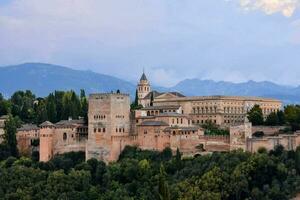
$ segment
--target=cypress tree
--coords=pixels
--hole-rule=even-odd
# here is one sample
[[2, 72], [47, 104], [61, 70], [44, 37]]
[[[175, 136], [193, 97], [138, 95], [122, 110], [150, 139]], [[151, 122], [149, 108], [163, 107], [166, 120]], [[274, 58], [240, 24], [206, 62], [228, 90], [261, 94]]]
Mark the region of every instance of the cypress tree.
[[153, 106], [154, 96], [153, 92], [151, 92], [150, 106]]
[[63, 119], [63, 114], [64, 110], [63, 103], [63, 99], [65, 92], [61, 91], [55, 91], [54, 95], [55, 97], [56, 112], [57, 114], [57, 121], [61, 121], [59, 120]]
[[175, 158], [176, 160], [175, 159], [176, 163], [177, 170], [181, 169], [182, 165], [181, 154], [178, 148], [177, 147], [176, 154]]
[[35, 123], [38, 124], [39, 124], [47, 120], [48, 120], [47, 111], [47, 109], [46, 104], [44, 100], [40, 100], [36, 106], [35, 111], [36, 114], [35, 119]]
[[57, 122], [57, 114], [56, 107], [55, 98], [53, 94], [52, 93], [48, 96], [47, 101], [47, 114], [48, 120], [54, 123]]
[[159, 196], [161, 200], [170, 200], [170, 193], [169, 189], [168, 184], [165, 177], [166, 177], [166, 173], [163, 165], [162, 164], [160, 168], [159, 181], [158, 189], [159, 193]]
[[5, 131], [4, 138], [4, 142], [5, 144], [8, 148], [10, 152], [11, 156], [18, 157], [17, 141], [16, 136], [17, 129], [18, 123], [17, 125], [17, 120], [15, 119], [10, 115], [8, 119], [8, 120], [5, 121], [5, 125], [4, 130]]
[[80, 116], [84, 118], [84, 119], [87, 124], [88, 118], [88, 104], [87, 99], [85, 93], [86, 92], [82, 89], [80, 93], [80, 101], [81, 107], [80, 112]]
[[138, 90], [136, 88], [135, 99], [134, 104], [137, 108], [138, 104]]

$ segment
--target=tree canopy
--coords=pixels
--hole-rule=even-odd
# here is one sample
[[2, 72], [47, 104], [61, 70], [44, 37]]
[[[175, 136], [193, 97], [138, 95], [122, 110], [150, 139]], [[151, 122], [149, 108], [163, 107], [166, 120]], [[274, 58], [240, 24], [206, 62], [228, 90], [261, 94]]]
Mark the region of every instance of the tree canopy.
[[0, 93], [0, 116], [3, 115], [12, 114], [13, 117], [19, 117], [23, 123], [30, 123], [39, 124], [47, 120], [51, 122], [55, 123], [61, 120], [66, 120], [70, 117], [74, 119], [78, 119], [80, 117], [84, 118], [87, 122], [88, 102], [84, 90], [81, 90], [80, 95], [78, 95], [73, 91], [55, 91], [54, 93], [50, 93], [47, 97], [43, 98], [35, 96], [31, 91], [27, 90], [28, 91], [18, 91], [13, 94], [10, 99], [6, 100]]
[[248, 116], [247, 116], [249, 121], [254, 125], [263, 125], [264, 123], [263, 113], [262, 110], [259, 105], [254, 105], [254, 107], [248, 112]]
[[286, 151], [280, 146], [271, 152], [263, 151], [255, 154], [239, 151], [235, 151], [224, 153], [214, 153], [193, 158], [181, 158], [179, 151], [175, 156], [166, 156], [169, 149], [163, 152], [149, 151], [144, 151], [136, 147], [126, 147], [117, 162], [106, 164], [95, 159], [84, 161], [84, 152], [70, 153], [56, 156], [48, 162], [36, 162], [29, 158], [22, 157], [18, 159], [10, 157], [0, 163], [0, 197], [5, 200], [16, 199], [25, 200], [29, 199], [40, 200], [48, 199], [97, 200], [141, 199], [148, 200], [158, 199], [167, 200], [191, 200], [195, 199], [210, 200], [238, 200], [242, 199], [275, 200], [290, 199], [300, 192], [300, 147], [293, 151]]

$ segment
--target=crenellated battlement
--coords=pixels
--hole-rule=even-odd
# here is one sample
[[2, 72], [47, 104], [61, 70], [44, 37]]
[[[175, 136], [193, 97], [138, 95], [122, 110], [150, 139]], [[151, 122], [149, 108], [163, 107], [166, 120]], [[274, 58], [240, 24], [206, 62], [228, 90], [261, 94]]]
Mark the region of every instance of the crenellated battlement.
[[90, 94], [89, 97], [89, 98], [94, 99], [100, 98], [103, 97], [116, 96], [114, 97], [120, 96], [124, 96], [128, 97], [131, 96], [127, 93], [92, 93], [94, 94]]

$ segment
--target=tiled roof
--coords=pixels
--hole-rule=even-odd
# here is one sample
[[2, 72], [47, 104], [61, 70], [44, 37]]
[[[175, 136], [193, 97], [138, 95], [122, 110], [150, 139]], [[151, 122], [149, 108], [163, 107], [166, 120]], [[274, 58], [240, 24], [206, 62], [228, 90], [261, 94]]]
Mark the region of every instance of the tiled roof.
[[178, 97], [184, 97], [186, 96], [178, 92], [167, 92], [170, 93]]
[[69, 125], [80, 124], [84, 124], [85, 123], [84, 120], [78, 119], [80, 120], [62, 120], [56, 123], [55, 125]]
[[150, 92], [143, 98], [146, 99], [151, 99], [151, 95], [153, 94], [153, 98], [157, 98], [156, 97], [161, 95], [164, 94], [157, 91], [154, 90]]
[[178, 92], [161, 92], [163, 93], [154, 90], [153, 91], [148, 93], [144, 98], [145, 99], [151, 99], [151, 95], [153, 94], [153, 98], [155, 98], [164, 94], [169, 94], [167, 93], [175, 95], [177, 97], [185, 97], [184, 95]]
[[5, 120], [9, 118], [9, 116], [7, 115], [4, 115], [0, 116], [0, 118], [1, 120]]
[[43, 122], [41, 125], [40, 123], [40, 127], [49, 126], [54, 126], [54, 124], [49, 121], [47, 121]]
[[166, 127], [164, 131], [176, 130], [189, 131], [195, 131], [199, 130], [199, 127]]
[[145, 121], [141, 123], [140, 126], [169, 126], [166, 122], [160, 121]]
[[187, 117], [187, 115], [182, 114], [174, 112], [166, 112], [164, 113], [160, 113], [157, 115], [155, 116], [158, 117], [162, 116], [167, 117]]
[[176, 101], [176, 102], [181, 101], [191, 101], [208, 100], [233, 100], [250, 101], [255, 101], [274, 102], [272, 101], [276, 102], [281, 103], [281, 101], [276, 99], [259, 97], [238, 96], [226, 96], [218, 95], [214, 95], [212, 96], [193, 96], [183, 97], [171, 99], [158, 99], [155, 101], [165, 102], [165, 101], [169, 102]]
[[35, 130], [39, 130], [39, 127], [37, 125], [33, 124], [25, 124], [20, 127], [22, 128], [18, 128], [18, 131], [26, 131]]
[[56, 123], [55, 126], [56, 127], [68, 127], [72, 126], [73, 127], [77, 126], [81, 126], [85, 125], [85, 123], [83, 119], [78, 119], [80, 120], [62, 120]]
[[143, 73], [140, 79], [140, 81], [147, 81], [147, 77], [146, 77], [145, 73]]
[[168, 109], [166, 110], [171, 109], [178, 109], [181, 107], [178, 105], [168, 105], [164, 106], [149, 106], [141, 109], [144, 110], [155, 110]]
[[84, 125], [85, 123], [83, 119], [78, 119], [80, 120], [62, 120], [54, 124], [48, 121], [45, 122], [40, 125], [40, 127], [47, 126], [53, 126], [58, 127], [71, 126]]

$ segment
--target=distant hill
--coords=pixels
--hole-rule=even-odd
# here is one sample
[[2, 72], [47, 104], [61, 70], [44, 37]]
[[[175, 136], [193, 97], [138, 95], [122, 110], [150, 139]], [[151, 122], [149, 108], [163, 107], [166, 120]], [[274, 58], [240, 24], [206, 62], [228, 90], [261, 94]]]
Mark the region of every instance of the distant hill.
[[186, 95], [231, 95], [250, 96], [267, 97], [274, 98], [282, 100], [285, 104], [300, 103], [300, 87], [297, 88], [293, 87], [280, 85], [270, 82], [266, 81], [260, 82], [250, 81], [243, 83], [236, 83], [226, 82], [222, 81], [218, 82], [210, 80], [188, 79], [182, 81], [172, 88], [172, 90], [182, 92]]
[[[136, 84], [111, 76], [88, 71], [75, 70], [70, 68], [55, 65], [40, 63], [28, 63], [12, 66], [0, 67], [0, 92], [6, 96], [10, 96], [16, 91], [30, 89], [38, 96], [45, 96], [56, 90], [74, 90], [78, 92], [84, 88], [87, 94], [95, 92], [106, 92], [115, 91], [119, 89], [123, 92], [130, 93], [132, 98], [134, 98]], [[260, 82], [250, 81], [243, 83], [234, 83], [222, 81], [218, 82], [210, 80], [187, 79], [180, 82], [173, 87], [168, 88], [156, 86], [154, 89], [162, 91], [177, 91], [187, 95], [199, 96], [214, 95], [230, 95], [253, 96], [268, 97], [280, 99], [285, 103], [300, 103], [300, 87], [283, 86], [270, 82]]]
[[122, 80], [112, 76], [95, 73], [96, 72], [75, 70], [65, 67], [54, 65], [39, 63], [25, 63], [27, 64], [16, 65], [14, 66], [0, 67], [0, 92], [7, 96], [9, 96], [16, 91], [29, 89], [39, 96], [45, 96], [56, 90], [68, 90], [72, 89], [78, 92], [81, 89], [85, 89], [86, 93], [115, 91], [119, 89], [124, 92], [133, 94], [135, 91], [135, 85], [127, 81]]

